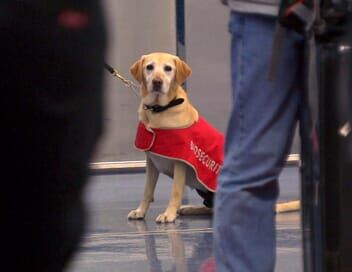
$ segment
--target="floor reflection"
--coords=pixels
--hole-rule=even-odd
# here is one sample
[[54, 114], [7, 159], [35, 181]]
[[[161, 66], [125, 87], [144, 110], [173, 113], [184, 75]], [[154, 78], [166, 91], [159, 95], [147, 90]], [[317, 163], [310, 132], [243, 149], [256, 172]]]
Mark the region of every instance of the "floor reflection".
[[[162, 177], [156, 191], [156, 198], [144, 221], [128, 221], [126, 217], [129, 211], [137, 206], [144, 186], [144, 174], [127, 175], [104, 175], [94, 177], [94, 181], [87, 189], [86, 198], [90, 214], [90, 221], [85, 235], [79, 250], [66, 272], [143, 272], [158, 271], [214, 272], [214, 261], [212, 257], [213, 233], [211, 216], [179, 217], [174, 224], [160, 225], [155, 223], [155, 218], [164, 210], [169, 198], [170, 190], [170, 181]], [[277, 216], [277, 263], [276, 272], [302, 272], [300, 225], [300, 215], [297, 213], [281, 214]], [[281, 185], [281, 200], [294, 198], [298, 196], [297, 175], [297, 169], [284, 169]], [[202, 201], [195, 192], [186, 190], [183, 204], [198, 204]]]
[[[130, 221], [130, 225], [134, 227], [137, 233], [142, 234], [144, 239], [146, 257], [148, 265], [148, 271], [153, 272], [171, 271], [180, 272], [186, 272], [195, 271], [208, 272], [215, 271], [214, 266], [214, 262], [212, 256], [212, 236], [211, 224], [210, 220], [207, 228], [191, 229], [187, 226], [187, 222], [181, 222], [182, 227], [180, 228], [176, 224], [158, 225], [157, 230], [155, 230], [155, 223], [152, 222], [153, 226], [148, 229], [148, 222], [141, 220], [139, 221]], [[165, 271], [168, 262], [170, 265]], [[165, 262], [161, 263], [163, 259]]]

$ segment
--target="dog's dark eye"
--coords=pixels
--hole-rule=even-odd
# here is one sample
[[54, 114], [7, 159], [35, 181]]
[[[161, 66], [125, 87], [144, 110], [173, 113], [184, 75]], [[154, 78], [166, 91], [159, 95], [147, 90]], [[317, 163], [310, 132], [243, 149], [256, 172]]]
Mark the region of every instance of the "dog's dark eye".
[[155, 67], [151, 64], [150, 64], [146, 66], [146, 69], [150, 71], [152, 71], [154, 68]]
[[172, 71], [172, 67], [168, 65], [167, 64], [164, 68], [164, 71], [168, 72]]

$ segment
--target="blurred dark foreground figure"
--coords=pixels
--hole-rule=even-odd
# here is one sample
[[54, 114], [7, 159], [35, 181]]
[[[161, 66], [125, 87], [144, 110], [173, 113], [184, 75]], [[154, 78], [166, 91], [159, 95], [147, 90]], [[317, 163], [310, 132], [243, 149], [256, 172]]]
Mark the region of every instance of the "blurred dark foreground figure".
[[105, 44], [105, 32], [100, 3], [96, 0], [0, 0], [0, 29], [1, 103], [2, 115], [5, 121], [3, 128], [2, 156], [4, 163], [2, 179], [2, 197], [4, 205], [2, 215], [4, 229], [2, 247], [5, 251], [3, 267], [10, 267], [12, 271], [27, 271], [50, 272], [63, 271], [76, 250], [85, 226], [85, 215], [82, 196], [88, 173], [88, 163], [98, 137], [102, 131], [102, 72]]

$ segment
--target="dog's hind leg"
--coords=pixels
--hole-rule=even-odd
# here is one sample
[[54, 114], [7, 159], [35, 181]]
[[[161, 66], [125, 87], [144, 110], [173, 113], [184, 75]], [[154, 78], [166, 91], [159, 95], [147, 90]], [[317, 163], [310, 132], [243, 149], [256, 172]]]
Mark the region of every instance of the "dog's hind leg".
[[210, 215], [213, 213], [213, 209], [211, 208], [209, 208], [203, 205], [182, 205], [177, 212], [178, 212], [179, 215]]
[[196, 189], [197, 193], [203, 198], [203, 205], [182, 205], [178, 211], [179, 216], [180, 215], [211, 215], [213, 211], [212, 206], [213, 208], [214, 196], [214, 192], [202, 189]]
[[128, 215], [128, 219], [142, 219], [146, 216], [145, 215], [149, 208], [150, 203], [153, 201], [154, 197], [154, 193], [157, 181], [159, 176], [159, 172], [149, 157], [147, 155], [146, 166], [146, 182], [144, 190], [143, 198], [139, 205], [137, 209], [131, 211]]
[[185, 185], [186, 175], [186, 166], [183, 162], [175, 161], [174, 164], [174, 171], [172, 188], [169, 203], [165, 211], [156, 218], [156, 222], [159, 223], [163, 223], [174, 222], [177, 216], [177, 211], [180, 207], [184, 189]]

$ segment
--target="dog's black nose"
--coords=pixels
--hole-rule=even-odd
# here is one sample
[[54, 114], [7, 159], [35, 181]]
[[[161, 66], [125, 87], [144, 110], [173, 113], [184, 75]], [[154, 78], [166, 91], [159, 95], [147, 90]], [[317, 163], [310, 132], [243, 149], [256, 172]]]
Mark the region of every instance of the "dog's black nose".
[[161, 90], [161, 89], [163, 82], [161, 79], [153, 79], [152, 84], [153, 82], [153, 91], [158, 92], [162, 91]]

